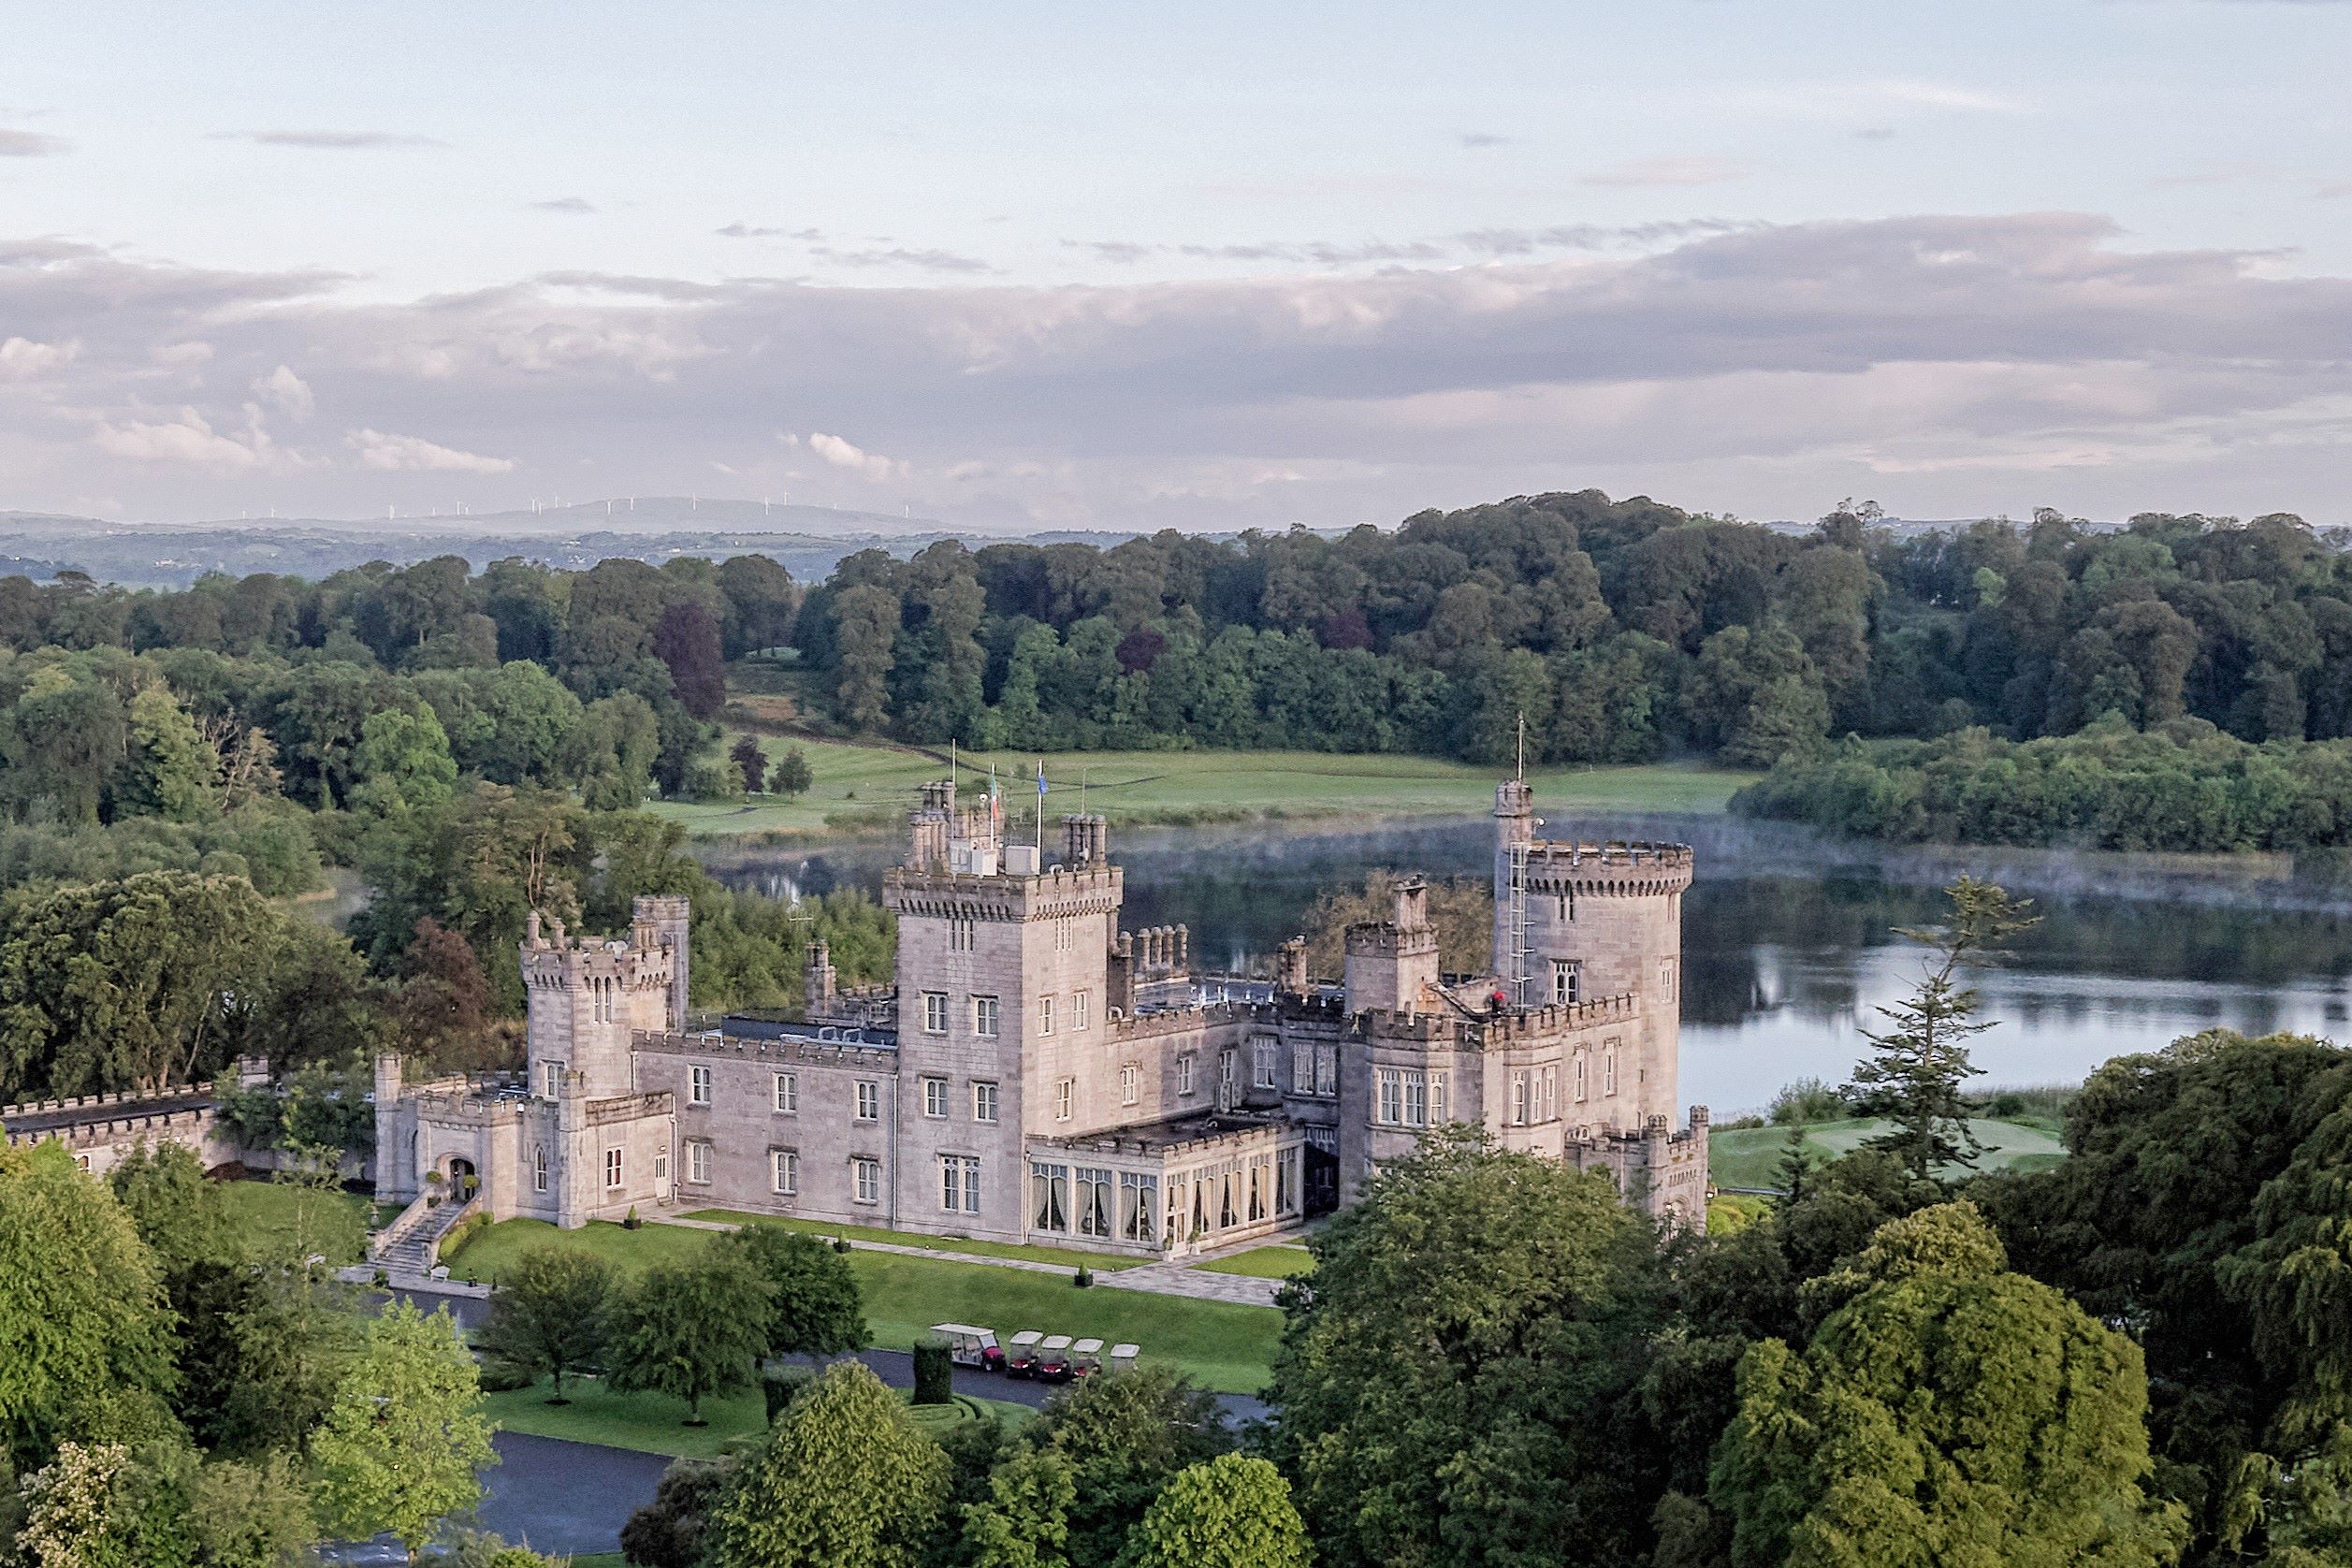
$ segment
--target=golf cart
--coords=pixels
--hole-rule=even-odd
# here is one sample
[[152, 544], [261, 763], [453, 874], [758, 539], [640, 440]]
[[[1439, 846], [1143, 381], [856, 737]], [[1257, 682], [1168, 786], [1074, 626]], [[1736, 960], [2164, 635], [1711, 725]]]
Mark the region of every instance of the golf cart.
[[1135, 1367], [1140, 1346], [1132, 1343], [1121, 1343], [1111, 1345], [1110, 1352], [1109, 1365], [1111, 1372], [1131, 1371]]
[[1004, 1367], [1008, 1376], [1013, 1378], [1031, 1378], [1037, 1375], [1039, 1355], [1038, 1347], [1043, 1336], [1040, 1330], [1027, 1329], [1014, 1333], [1008, 1343]]
[[1038, 1381], [1058, 1384], [1070, 1382], [1075, 1375], [1070, 1355], [1071, 1336], [1054, 1335], [1045, 1338], [1039, 1346], [1039, 1356], [1034, 1374]]
[[994, 1372], [1004, 1370], [1005, 1355], [993, 1329], [974, 1326], [955, 1324], [933, 1325], [932, 1332], [947, 1342], [953, 1364]]
[[1072, 1347], [1072, 1369], [1075, 1375], [1081, 1378], [1088, 1377], [1101, 1371], [1101, 1355], [1104, 1342], [1097, 1338], [1082, 1338], [1076, 1341]]

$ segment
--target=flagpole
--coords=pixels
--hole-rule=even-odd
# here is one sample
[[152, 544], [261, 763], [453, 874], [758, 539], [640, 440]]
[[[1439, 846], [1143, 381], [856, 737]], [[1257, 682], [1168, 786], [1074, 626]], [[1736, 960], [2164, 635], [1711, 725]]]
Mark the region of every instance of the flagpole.
[[1037, 763], [1038, 792], [1037, 806], [1037, 845], [1039, 865], [1042, 866], [1042, 823], [1047, 786], [1042, 768], [1042, 762], [1040, 757]]

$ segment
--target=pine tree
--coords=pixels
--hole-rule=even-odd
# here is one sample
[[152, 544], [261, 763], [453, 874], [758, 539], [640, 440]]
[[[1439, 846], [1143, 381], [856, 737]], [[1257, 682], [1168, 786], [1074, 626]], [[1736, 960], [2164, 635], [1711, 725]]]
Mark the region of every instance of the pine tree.
[[1898, 929], [1898, 934], [1927, 946], [1935, 956], [1910, 998], [1878, 1010], [1893, 1025], [1882, 1033], [1865, 1031], [1877, 1047], [1876, 1058], [1858, 1063], [1850, 1091], [1865, 1111], [1888, 1117], [1895, 1125], [1866, 1144], [1896, 1155], [1915, 1179], [1929, 1180], [1940, 1166], [1971, 1166], [1983, 1148], [1971, 1132], [1961, 1087], [1965, 1080], [1981, 1072], [1971, 1062], [1965, 1041], [1993, 1025], [1974, 1018], [1982, 996], [1958, 978], [1964, 965], [1990, 963], [2003, 956], [2000, 943], [2038, 923], [2027, 900], [2012, 899], [1998, 886], [1964, 876], [1945, 890], [1952, 903], [1952, 917], [1940, 926]]
[[767, 767], [764, 753], [757, 737], [748, 733], [739, 737], [729, 756], [741, 774], [746, 793], [761, 793], [764, 788]]
[[812, 772], [803, 748], [793, 745], [775, 764], [769, 786], [774, 791], [788, 796], [796, 796], [806, 791], [813, 782]]

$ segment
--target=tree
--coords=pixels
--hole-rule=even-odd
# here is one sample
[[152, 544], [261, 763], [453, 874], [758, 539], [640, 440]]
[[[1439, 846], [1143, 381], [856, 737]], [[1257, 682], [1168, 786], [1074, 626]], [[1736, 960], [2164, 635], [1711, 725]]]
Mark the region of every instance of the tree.
[[1146, 1513], [1133, 1534], [1125, 1561], [1133, 1568], [1305, 1568], [1313, 1557], [1304, 1526], [1291, 1500], [1289, 1487], [1273, 1465], [1262, 1459], [1230, 1453], [1189, 1468], [1173, 1478]]
[[730, 759], [740, 772], [746, 793], [759, 793], [764, 791], [767, 770], [765, 755], [756, 735], [747, 733], [740, 736], [729, 752]]
[[796, 745], [790, 748], [775, 764], [770, 786], [776, 792], [793, 797], [805, 792], [813, 783], [813, 775], [803, 748]]
[[1491, 1148], [1475, 1129], [1451, 1129], [1371, 1178], [1361, 1199], [1311, 1240], [1314, 1272], [1285, 1288], [1285, 1324], [1269, 1399], [1284, 1412], [1273, 1444], [1325, 1555], [1343, 1568], [1401, 1562], [1542, 1561], [1556, 1555], [1572, 1533], [1587, 1563], [1633, 1564], [1647, 1551], [1651, 1509], [1663, 1487], [1639, 1432], [1638, 1386], [1655, 1317], [1650, 1233], [1605, 1176]]
[[184, 1492], [178, 1485], [188, 1466], [175, 1464], [165, 1470], [139, 1462], [129, 1446], [120, 1443], [67, 1443], [45, 1467], [26, 1477], [21, 1493], [24, 1517], [16, 1537], [13, 1560], [33, 1568], [195, 1568]]
[[690, 599], [672, 604], [662, 614], [652, 634], [653, 652], [668, 667], [678, 701], [697, 720], [715, 718], [725, 704], [725, 672], [718, 622], [701, 601]]
[[0, 1146], [0, 1459], [21, 1468], [51, 1453], [61, 1440], [152, 1427], [172, 1383], [171, 1335], [159, 1270], [128, 1214], [107, 1189], [80, 1170], [61, 1144]]
[[733, 1459], [711, 1461], [681, 1459], [672, 1463], [662, 1474], [652, 1499], [633, 1512], [618, 1534], [625, 1561], [638, 1568], [704, 1568], [703, 1545], [711, 1514], [731, 1489], [740, 1463]]
[[395, 707], [371, 713], [364, 722], [353, 767], [358, 782], [351, 796], [354, 806], [377, 815], [428, 810], [444, 804], [455, 791], [458, 776], [447, 735], [431, 707], [421, 705], [414, 712]]
[[128, 712], [128, 759], [118, 803], [122, 814], [155, 814], [174, 821], [201, 821], [217, 810], [214, 781], [221, 762], [217, 753], [206, 743], [184, 707], [163, 687], [152, 687], [139, 691], [130, 702]]
[[319, 1536], [308, 1495], [293, 1459], [275, 1453], [252, 1464], [220, 1459], [207, 1462], [196, 1472], [188, 1500], [188, 1530], [199, 1568], [302, 1568], [316, 1561], [312, 1549]]
[[717, 1238], [690, 1260], [649, 1267], [617, 1304], [607, 1346], [607, 1386], [621, 1391], [656, 1391], [687, 1402], [686, 1425], [701, 1426], [700, 1406], [703, 1399], [749, 1387], [756, 1358], [765, 1350], [770, 1314], [770, 1288], [724, 1238]]
[[947, 1500], [949, 1462], [937, 1445], [912, 1425], [900, 1400], [863, 1362], [842, 1361], [830, 1366], [776, 1421], [763, 1446], [747, 1458], [736, 1487], [710, 1521], [708, 1552], [713, 1561], [727, 1568], [912, 1568], [937, 1526]]
[[800, 593], [790, 573], [771, 556], [750, 555], [731, 558], [719, 565], [716, 581], [725, 602], [721, 627], [723, 652], [730, 661], [789, 643]]
[[1960, 967], [2000, 958], [2002, 942], [2038, 923], [2027, 900], [2011, 899], [2000, 887], [1964, 876], [1945, 890], [1952, 904], [1951, 919], [1938, 927], [1901, 928], [1900, 934], [1927, 946], [1935, 955], [1909, 1001], [1877, 1009], [1893, 1024], [1885, 1033], [1865, 1032], [1878, 1047], [1877, 1057], [1858, 1064], [1850, 1091], [1865, 1111], [1888, 1116], [1896, 1125], [1866, 1145], [1896, 1154], [1916, 1179], [1929, 1179], [1940, 1166], [1971, 1164], [1982, 1149], [1969, 1127], [1960, 1084], [1976, 1073], [1964, 1041], [1992, 1025], [1973, 1020], [1981, 999], [1975, 989], [1958, 984]]
[[1093, 1376], [1056, 1398], [1026, 1434], [1033, 1446], [1059, 1457], [1071, 1466], [1076, 1498], [1067, 1512], [1069, 1561], [1073, 1568], [1107, 1568], [1117, 1560], [1127, 1533], [1169, 1478], [1188, 1466], [1220, 1454], [1231, 1445], [1215, 1398], [1162, 1369], [1145, 1368]]
[[2149, 1497], [2145, 1371], [2134, 1343], [2094, 1321], [2053, 1288], [2007, 1270], [2001, 1245], [1970, 1203], [1935, 1206], [1884, 1226], [1852, 1265], [1814, 1283], [1823, 1300], [1842, 1299], [1801, 1352], [1775, 1338], [1751, 1348], [1739, 1368], [1739, 1410], [1718, 1450], [1710, 1492], [1732, 1518], [1735, 1568], [1870, 1568], [1885, 1563], [1996, 1562], [2030, 1568], [2156, 1568], [2175, 1561], [2188, 1533], [2180, 1505]]
[[817, 1238], [771, 1226], [747, 1225], [726, 1238], [722, 1244], [736, 1255], [765, 1285], [770, 1297], [763, 1355], [772, 1357], [838, 1355], [862, 1347], [869, 1339], [858, 1281], [847, 1259]]
[[359, 1539], [388, 1532], [402, 1543], [413, 1563], [442, 1519], [477, 1505], [482, 1492], [475, 1472], [496, 1461], [489, 1422], [483, 1416], [477, 1372], [444, 1308], [428, 1317], [407, 1302], [395, 1302], [368, 1327], [365, 1348], [338, 1386], [334, 1402], [312, 1444], [322, 1515], [332, 1528]]
[[1067, 1568], [1068, 1517], [1076, 1500], [1075, 1474], [1069, 1460], [1052, 1451], [1027, 1450], [996, 1466], [988, 1476], [989, 1497], [965, 1511], [963, 1541], [965, 1556], [971, 1568]]
[[486, 1355], [537, 1376], [550, 1376], [554, 1388], [546, 1403], [564, 1405], [564, 1375], [595, 1364], [601, 1353], [615, 1292], [616, 1271], [606, 1259], [571, 1249], [548, 1246], [528, 1249], [503, 1272], [491, 1298], [491, 1314], [476, 1343]]

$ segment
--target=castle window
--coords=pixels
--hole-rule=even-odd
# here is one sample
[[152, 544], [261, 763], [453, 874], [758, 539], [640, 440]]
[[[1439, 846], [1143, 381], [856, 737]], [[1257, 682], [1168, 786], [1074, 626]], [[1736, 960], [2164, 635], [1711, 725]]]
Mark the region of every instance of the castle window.
[[1123, 1171], [1120, 1175], [1120, 1237], [1128, 1241], [1149, 1242], [1153, 1241], [1158, 1218], [1158, 1183], [1156, 1176]]
[[1031, 1169], [1032, 1229], [1066, 1235], [1068, 1231], [1068, 1166], [1032, 1162]]
[[975, 922], [967, 918], [954, 918], [950, 921], [950, 950], [956, 951], [969, 951], [974, 949]]
[[1186, 1053], [1179, 1055], [1176, 1060], [1177, 1094], [1181, 1096], [1188, 1096], [1195, 1092], [1196, 1053]]
[[1254, 1063], [1253, 1082], [1256, 1087], [1270, 1089], [1277, 1087], [1277, 1063], [1278, 1042], [1271, 1038], [1261, 1038], [1254, 1043]]
[[1523, 1070], [1513, 1072], [1511, 1082], [1510, 1120], [1513, 1125], [1525, 1125], [1529, 1118], [1529, 1092], [1528, 1074]]
[[948, 1027], [948, 997], [944, 992], [924, 992], [922, 995], [923, 1032], [936, 1035], [946, 1034]]
[[948, 1155], [941, 1158], [941, 1196], [943, 1212], [978, 1213], [980, 1210], [980, 1160], [974, 1157]]
[[1660, 1001], [1670, 1002], [1675, 1001], [1675, 961], [1671, 958], [1662, 958], [1658, 961], [1658, 985]]
[[1132, 1106], [1138, 1103], [1140, 1085], [1140, 1066], [1130, 1061], [1121, 1067], [1122, 1105]]
[[854, 1200], [866, 1205], [879, 1202], [880, 1179], [878, 1160], [869, 1156], [858, 1156], [851, 1159]]
[[544, 1097], [553, 1098], [559, 1096], [565, 1063], [550, 1061], [543, 1064], [543, 1076], [542, 1090]]
[[930, 1118], [945, 1118], [948, 1113], [948, 1081], [940, 1077], [925, 1077], [922, 1082], [923, 1114]]
[[1247, 1173], [1247, 1217], [1252, 1223], [1263, 1220], [1267, 1214], [1265, 1185], [1266, 1168], [1270, 1162], [1261, 1157], [1253, 1157], [1249, 1163]]
[[1315, 1047], [1315, 1091], [1318, 1096], [1332, 1096], [1338, 1093], [1336, 1081], [1337, 1051], [1334, 1045], [1324, 1043]]
[[1090, 992], [1081, 990], [1073, 994], [1071, 999], [1071, 1028], [1075, 1031], [1084, 1031], [1090, 1027]]
[[773, 1074], [774, 1108], [776, 1112], [783, 1114], [796, 1114], [798, 1106], [796, 1073], [779, 1071]]
[[798, 1166], [798, 1155], [796, 1151], [786, 1149], [770, 1150], [772, 1192], [781, 1196], [792, 1196], [797, 1194]]
[[974, 1033], [980, 1037], [993, 1038], [998, 1036], [999, 1000], [996, 996], [977, 995], [972, 998]]
[[998, 1121], [998, 1084], [988, 1082], [980, 1082], [973, 1084], [973, 1118], [976, 1123], [994, 1124]]
[[652, 1162], [653, 1177], [658, 1186], [667, 1181], [669, 1173], [669, 1153], [665, 1148], [655, 1152]]
[[1542, 1071], [1543, 1119], [1546, 1121], [1556, 1120], [1558, 1116], [1558, 1071], [1556, 1066], [1546, 1066]]
[[1574, 1056], [1574, 1097], [1578, 1102], [1584, 1102], [1590, 1098], [1589, 1079], [1589, 1053], [1580, 1048]]
[[603, 1155], [604, 1183], [607, 1190], [618, 1190], [623, 1184], [623, 1150], [617, 1147], [605, 1150]]
[[1378, 1070], [1376, 1118], [1381, 1124], [1392, 1125], [1401, 1125], [1402, 1121], [1401, 1074], [1398, 1068], [1384, 1067]]
[[873, 1080], [858, 1080], [855, 1084], [855, 1118], [863, 1122], [878, 1121], [879, 1117], [879, 1082]]
[[1038, 1032], [1040, 1036], [1050, 1036], [1053, 1033], [1054, 1022], [1054, 998], [1051, 995], [1045, 995], [1038, 998]]
[[1449, 1075], [1445, 1072], [1430, 1072], [1429, 1076], [1429, 1124], [1434, 1125], [1443, 1125], [1450, 1120], [1449, 1092]]
[[711, 1181], [712, 1145], [708, 1140], [696, 1140], [688, 1141], [685, 1146], [688, 1156], [687, 1180], [691, 1183], [706, 1184]]
[[[1300, 1200], [1302, 1152], [1298, 1146], [1279, 1151], [1276, 1160], [1275, 1212], [1279, 1216], [1298, 1213]], [[1442, 1085], [1444, 1079], [1440, 1076], [1432, 1081]]]
[[1302, 1095], [1312, 1094], [1314, 1088], [1313, 1049], [1307, 1042], [1297, 1042], [1292, 1047], [1291, 1090], [1294, 1094]]
[[1401, 1073], [1402, 1105], [1401, 1122], [1406, 1125], [1417, 1127], [1428, 1125], [1428, 1099], [1426, 1076], [1422, 1070], [1407, 1069]]
[[1552, 964], [1552, 1001], [1558, 1005], [1575, 1005], [1581, 1000], [1581, 965], [1576, 961], [1556, 960]]
[[1618, 1092], [1618, 1048], [1615, 1042], [1610, 1042], [1605, 1045], [1604, 1053], [1604, 1096], [1615, 1096]]
[[1072, 945], [1072, 922], [1066, 917], [1056, 919], [1053, 923], [1054, 951], [1058, 952], [1070, 951]]
[[548, 1189], [548, 1169], [544, 1145], [534, 1145], [532, 1152], [532, 1174], [533, 1191], [544, 1194]]
[[690, 1104], [706, 1106], [711, 1103], [712, 1092], [712, 1069], [706, 1065], [696, 1065], [690, 1067], [690, 1087], [689, 1099]]
[[1079, 1168], [1077, 1171], [1077, 1227], [1079, 1235], [1094, 1237], [1111, 1236], [1113, 1196], [1112, 1174], [1109, 1169]]
[[1063, 1077], [1057, 1081], [1055, 1091], [1056, 1104], [1056, 1120], [1067, 1121], [1072, 1119], [1073, 1110], [1075, 1081], [1074, 1077]]

